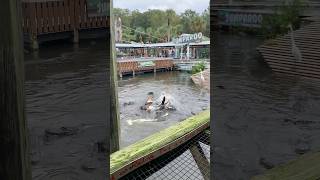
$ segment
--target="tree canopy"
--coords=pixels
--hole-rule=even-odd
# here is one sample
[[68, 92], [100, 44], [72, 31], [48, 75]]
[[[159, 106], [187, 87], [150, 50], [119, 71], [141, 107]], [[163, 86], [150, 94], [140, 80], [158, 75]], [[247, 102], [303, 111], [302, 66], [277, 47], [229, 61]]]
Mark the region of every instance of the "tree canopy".
[[131, 11], [127, 9], [115, 8], [114, 7], [113, 14], [116, 17], [120, 17], [122, 21], [123, 36], [122, 39], [128, 42], [132, 41], [139, 42], [143, 41], [144, 43], [153, 42], [165, 42], [169, 41], [183, 33], [193, 33], [202, 32], [204, 36], [209, 36], [210, 19], [209, 12], [209, 6], [205, 11], [200, 14], [194, 11], [189, 9], [184, 12], [178, 15], [173, 9], [163, 10], [154, 9], [143, 12], [136, 10]]

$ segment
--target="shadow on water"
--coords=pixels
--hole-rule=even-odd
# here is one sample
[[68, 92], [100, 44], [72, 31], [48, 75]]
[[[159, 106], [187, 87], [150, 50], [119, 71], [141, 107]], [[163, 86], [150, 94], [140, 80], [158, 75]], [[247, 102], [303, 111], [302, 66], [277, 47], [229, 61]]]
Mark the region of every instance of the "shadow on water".
[[[105, 141], [106, 133], [106, 94], [107, 88], [106, 79], [107, 55], [105, 42], [92, 42], [88, 41], [77, 46], [59, 43], [42, 47], [38, 53], [29, 53], [25, 55], [25, 62], [26, 80], [25, 84], [26, 96], [26, 107], [31, 146], [32, 171], [34, 180], [51, 179], [96, 179], [105, 179], [107, 166]], [[209, 94], [194, 85], [190, 78], [190, 74], [175, 72], [159, 72], [155, 74], [150, 73], [133, 77], [126, 77], [119, 81], [119, 91], [121, 119], [121, 146], [126, 146], [184, 119], [209, 107]], [[164, 92], [171, 96], [172, 101], [177, 110], [161, 114], [161, 121], [154, 122], [154, 114], [140, 110], [140, 106], [145, 103], [149, 91], [153, 91], [156, 99]], [[148, 122], [151, 118], [152, 122]]]
[[311, 151], [315, 151], [320, 149], [320, 125], [319, 116], [320, 98], [319, 83], [314, 81], [301, 79], [278, 74], [274, 74], [256, 50], [256, 47], [262, 43], [262, 39], [252, 36], [242, 36], [220, 33], [215, 33], [213, 41], [214, 42], [213, 75], [213, 102], [214, 113], [213, 117], [214, 147], [212, 147], [214, 161], [213, 165], [214, 177], [217, 180], [229, 180], [242, 179], [246, 180], [255, 175], [261, 173], [265, 170], [279, 164], [295, 158], [299, 155]]
[[106, 132], [106, 93], [107, 89], [106, 78], [107, 57], [105, 41], [99, 42], [92, 41], [83, 43], [75, 47], [69, 44], [60, 43], [43, 46], [38, 53], [25, 54], [25, 63], [26, 81], [25, 85], [26, 95], [26, 110], [30, 137], [31, 147], [32, 169], [33, 179], [85, 179], [105, 179], [107, 162], [106, 161], [106, 148], [105, 144]]

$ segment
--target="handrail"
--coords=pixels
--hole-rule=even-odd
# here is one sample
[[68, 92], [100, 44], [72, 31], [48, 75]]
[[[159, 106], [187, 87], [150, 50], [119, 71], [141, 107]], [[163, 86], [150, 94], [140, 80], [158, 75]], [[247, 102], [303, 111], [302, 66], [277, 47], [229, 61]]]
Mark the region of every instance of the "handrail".
[[210, 110], [206, 110], [194, 116], [190, 117], [185, 120], [174, 125], [150, 136], [140, 141], [122, 149], [110, 155], [110, 172], [111, 179], [119, 178], [143, 165], [148, 162], [154, 159], [184, 143], [192, 138], [209, 127], [210, 121]]

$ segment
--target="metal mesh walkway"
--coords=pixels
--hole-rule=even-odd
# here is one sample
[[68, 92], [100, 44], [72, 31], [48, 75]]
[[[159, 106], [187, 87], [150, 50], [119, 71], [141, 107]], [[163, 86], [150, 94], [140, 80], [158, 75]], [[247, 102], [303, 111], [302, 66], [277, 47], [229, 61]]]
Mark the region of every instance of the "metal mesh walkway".
[[121, 179], [122, 180], [139, 180], [143, 179], [154, 180], [168, 179], [173, 180], [178, 179], [176, 180], [190, 179], [195, 180], [200, 179], [209, 180], [210, 170], [210, 125], [210, 110], [206, 110], [174, 125], [137, 142], [112, 154], [110, 158], [110, 174], [111, 180]]
[[151, 180], [162, 180], [166, 179], [175, 180], [186, 180], [190, 179], [194, 180], [199, 179], [209, 180], [210, 174], [210, 148], [209, 139], [210, 135], [208, 129], [190, 140], [173, 150], [146, 164], [120, 179], [123, 180], [140, 180], [144, 179]]

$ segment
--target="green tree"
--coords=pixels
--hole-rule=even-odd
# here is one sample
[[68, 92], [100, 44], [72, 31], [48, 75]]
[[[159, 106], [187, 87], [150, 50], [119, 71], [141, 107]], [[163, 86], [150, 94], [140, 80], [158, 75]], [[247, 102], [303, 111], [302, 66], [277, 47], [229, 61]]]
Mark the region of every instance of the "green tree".
[[126, 41], [133, 41], [140, 42], [140, 35], [141, 35], [143, 42], [165, 42], [173, 37], [177, 37], [183, 33], [188, 33], [203, 32], [205, 36], [209, 36], [209, 24], [210, 18], [208, 9], [206, 10], [200, 15], [194, 11], [188, 10], [179, 15], [174, 10], [170, 9], [164, 11], [162, 10], [149, 10], [142, 13], [137, 10], [131, 11], [127, 9], [114, 8], [114, 16], [121, 17], [123, 26], [123, 39]]
[[282, 35], [288, 32], [288, 25], [291, 24], [295, 30], [300, 27], [301, 20], [300, 17], [301, 16], [304, 9], [307, 4], [304, 0], [294, 0], [290, 2], [285, 1], [283, 0], [281, 6], [277, 9], [275, 9], [275, 13], [272, 15], [266, 16], [263, 18], [262, 27], [262, 32], [266, 38], [274, 38], [279, 35]]

